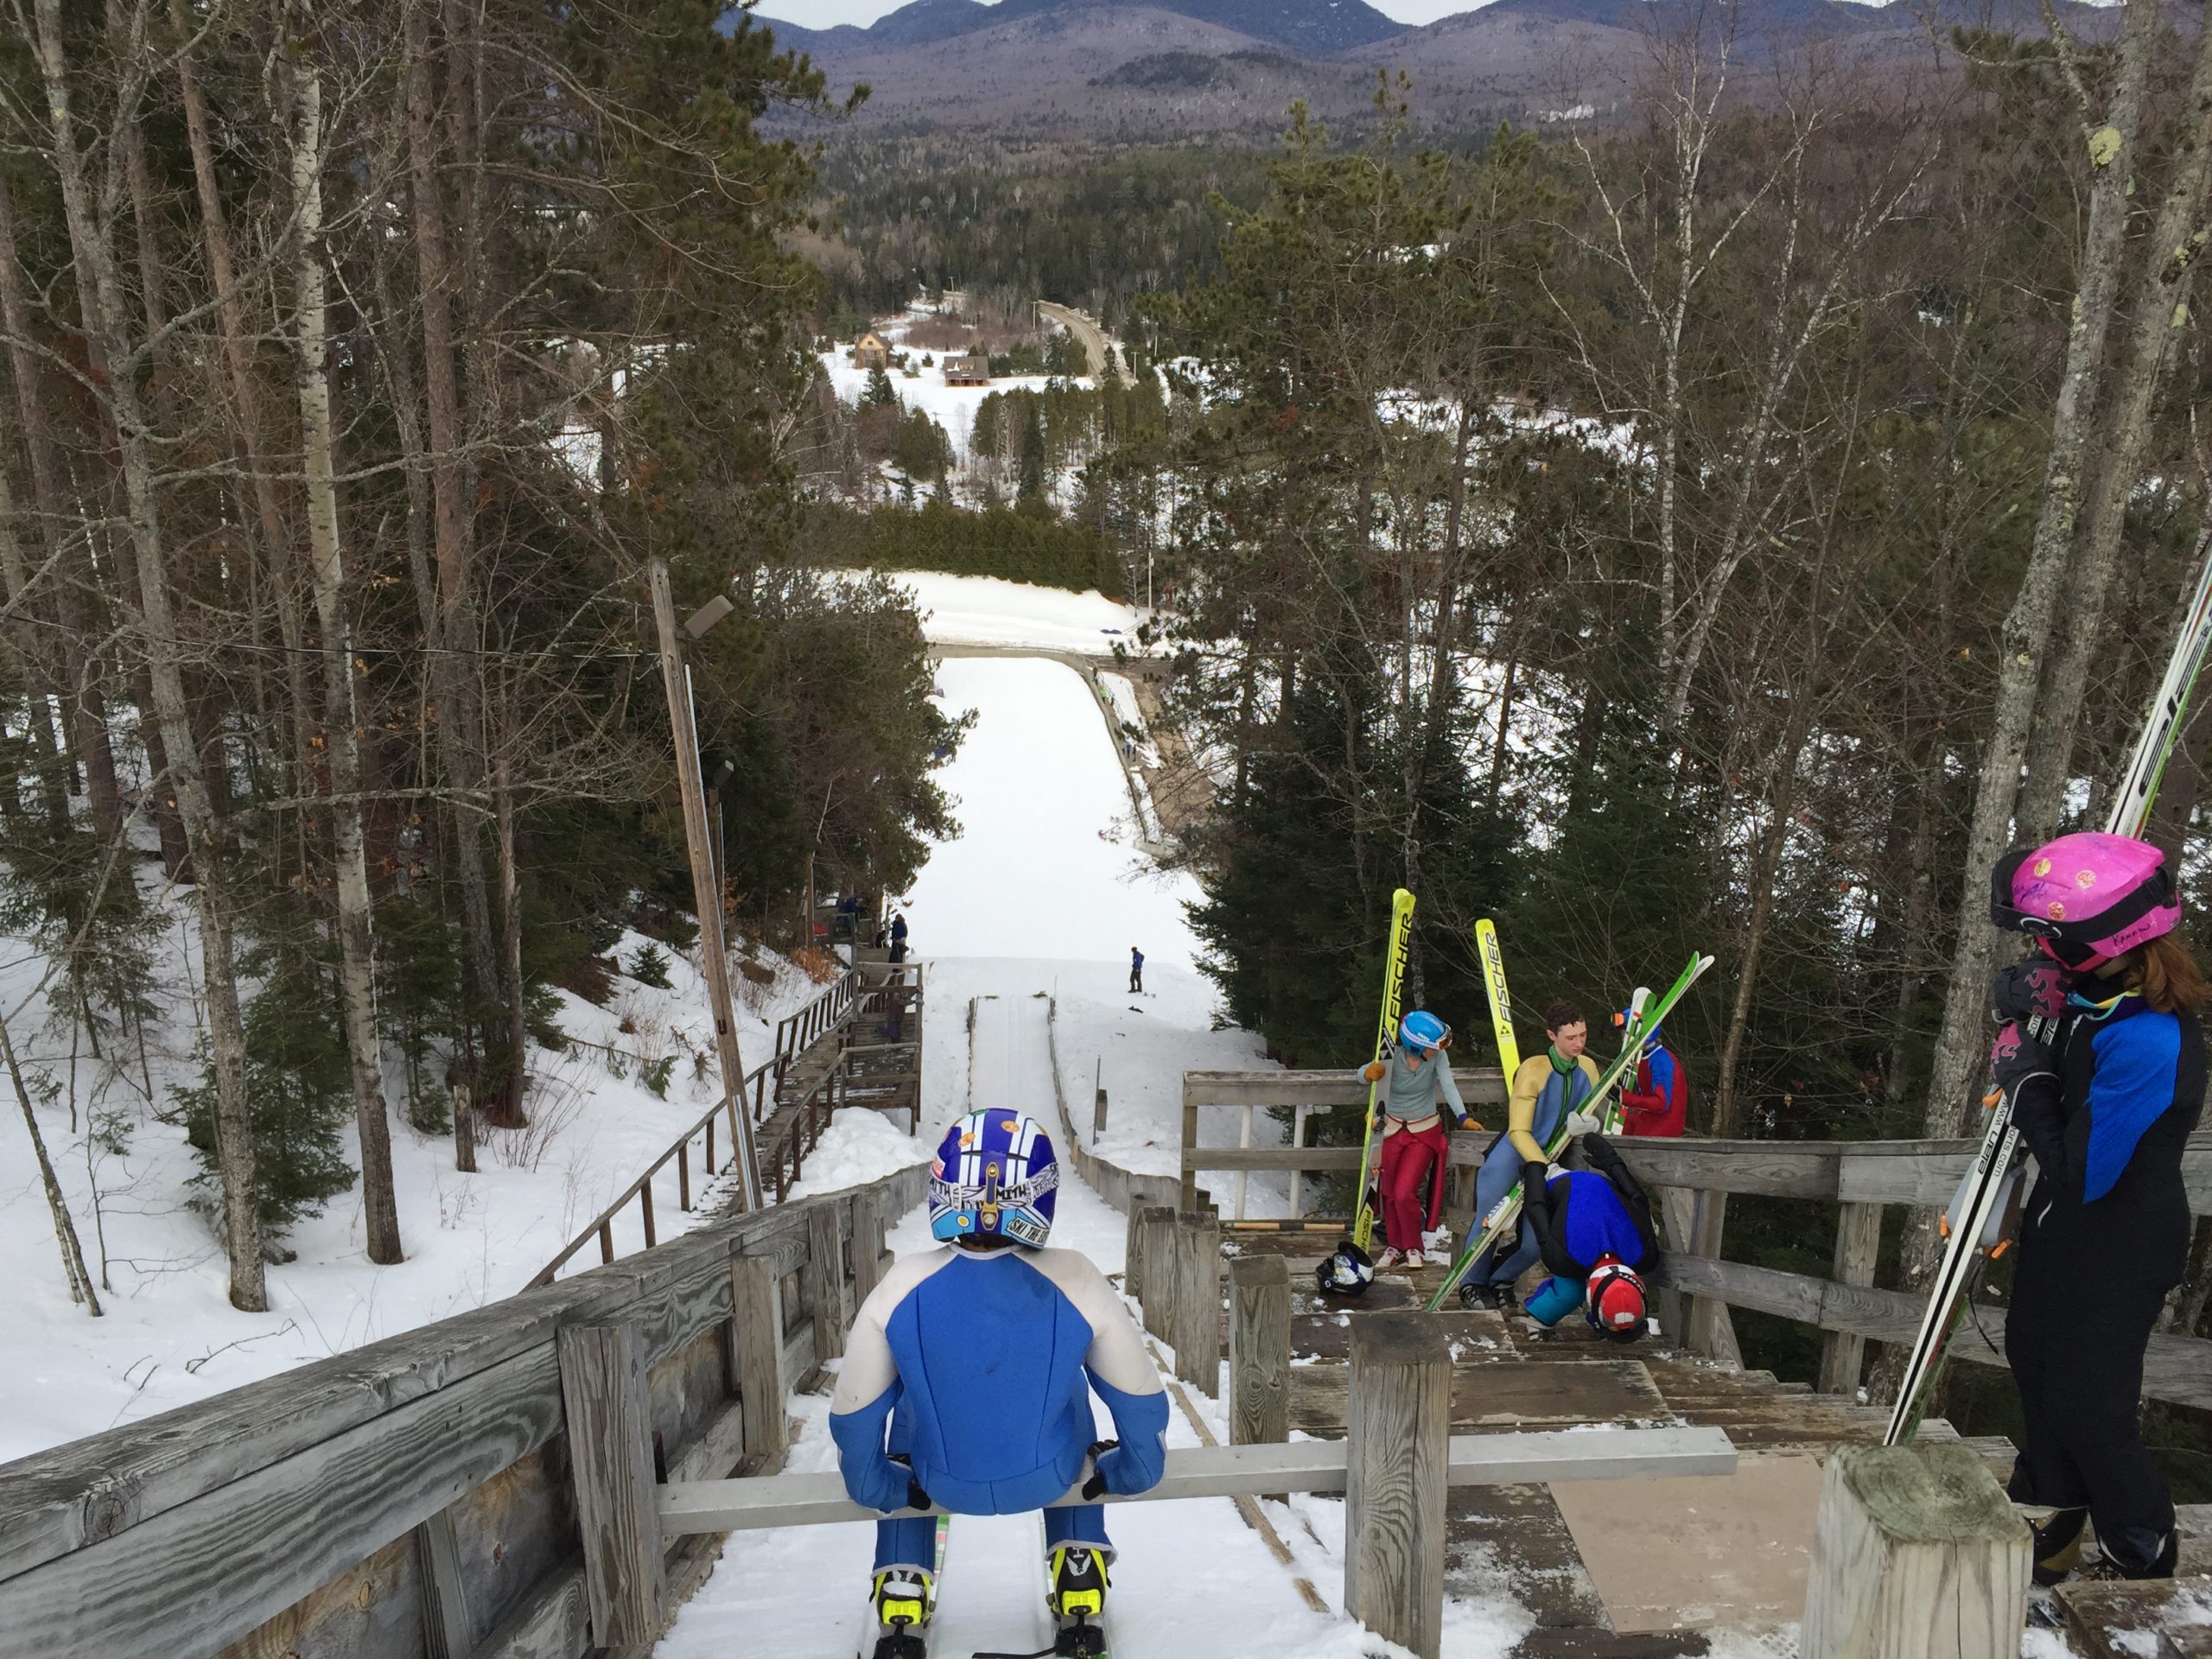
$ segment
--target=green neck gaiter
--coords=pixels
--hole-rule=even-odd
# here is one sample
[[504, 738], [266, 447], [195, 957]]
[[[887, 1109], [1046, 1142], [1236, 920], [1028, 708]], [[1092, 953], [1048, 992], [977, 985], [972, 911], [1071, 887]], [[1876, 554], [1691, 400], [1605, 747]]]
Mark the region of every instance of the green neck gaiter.
[[1565, 1075], [1575, 1069], [1575, 1062], [1563, 1058], [1554, 1045], [1547, 1047], [1550, 1065], [1557, 1074]]

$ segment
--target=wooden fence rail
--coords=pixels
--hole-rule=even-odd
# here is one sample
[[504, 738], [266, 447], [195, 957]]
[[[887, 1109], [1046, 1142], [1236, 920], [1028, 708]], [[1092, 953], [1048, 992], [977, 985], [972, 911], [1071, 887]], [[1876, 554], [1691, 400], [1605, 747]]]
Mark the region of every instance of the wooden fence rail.
[[[645, 1486], [772, 1466], [783, 1446], [786, 1393], [835, 1352], [855, 1282], [874, 1283], [885, 1221], [922, 1201], [926, 1184], [918, 1166], [854, 1192], [714, 1221], [665, 1245], [164, 1414], [0, 1466], [0, 1628], [9, 1653], [99, 1654], [105, 1659], [194, 1659], [221, 1654], [358, 1659], [579, 1659], [596, 1647], [629, 1652], [712, 1561], [711, 1543], [626, 1524]], [[586, 1573], [591, 1550], [658, 1551], [666, 1591], [654, 1597], [644, 1571], [623, 1580]], [[571, 1440], [582, 1421], [620, 1425], [586, 1449]]]
[[[1614, 1144], [1669, 1219], [1669, 1243], [1651, 1276], [1657, 1289], [1689, 1299], [1690, 1306], [1669, 1322], [1697, 1351], [1732, 1362], [1736, 1358], [1722, 1309], [1738, 1306], [1815, 1325], [1824, 1332], [1820, 1386], [1825, 1392], [1848, 1393], [1858, 1386], [1866, 1342], [1910, 1342], [1918, 1328], [1923, 1298], [1873, 1286], [1884, 1214], [1888, 1206], [1936, 1207], [1948, 1202], [1979, 1146], [1971, 1141], [1815, 1141], [1622, 1138]], [[1198, 1172], [1268, 1170], [1350, 1174], [1359, 1168], [1359, 1148], [1199, 1145], [1200, 1111], [1208, 1107], [1291, 1106], [1306, 1110], [1365, 1103], [1365, 1089], [1350, 1072], [1191, 1072], [1185, 1074], [1182, 1170], [1186, 1209], [1195, 1208]], [[1723, 1260], [1726, 1201], [1731, 1194], [1800, 1200], [1838, 1205], [1831, 1279], [1824, 1279]], [[2146, 1396], [2212, 1409], [2212, 1341], [2158, 1335], [2145, 1362]], [[1955, 1356], [1980, 1363], [2003, 1366], [2000, 1309], [1970, 1317], [1953, 1344]], [[2188, 1142], [2182, 1167], [2193, 1214], [2212, 1216], [2212, 1133], [2197, 1133]], [[1447, 1160], [1455, 1168], [1478, 1167], [1491, 1134], [1453, 1135]], [[1471, 1107], [1499, 1087], [1496, 1071], [1462, 1073], [1462, 1090]]]

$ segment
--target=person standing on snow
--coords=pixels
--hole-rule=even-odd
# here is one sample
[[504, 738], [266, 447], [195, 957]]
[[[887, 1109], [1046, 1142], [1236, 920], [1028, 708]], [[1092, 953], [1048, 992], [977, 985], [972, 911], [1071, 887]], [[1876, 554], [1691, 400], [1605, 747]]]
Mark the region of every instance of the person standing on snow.
[[[1637, 1061], [1632, 1084], [1624, 1082], [1620, 1091], [1622, 1111], [1621, 1134], [1646, 1137], [1681, 1137], [1686, 1132], [1688, 1086], [1687, 1073], [1676, 1057], [1662, 1044], [1660, 1027], [1655, 1026], [1648, 1034]], [[1630, 1014], [1625, 1009], [1615, 1016], [1617, 1024], [1624, 1026]]]
[[2178, 1553], [2171, 1495], [2142, 1442], [2139, 1419], [2144, 1357], [2169, 1293], [2186, 1271], [2192, 1224], [2181, 1157], [2203, 1109], [2207, 1051], [2198, 1016], [2212, 992], [2188, 950], [2172, 936], [2181, 908], [2163, 853], [2145, 842], [2103, 833], [2075, 833], [1999, 861], [1993, 873], [1992, 920], [2034, 937], [2037, 953], [1996, 975], [1992, 1004], [2002, 1026], [1992, 1052], [1993, 1078], [2038, 1168], [2020, 1224], [2005, 1348], [2021, 1399], [2025, 1429], [2008, 1488], [2013, 1500], [2056, 1510], [2035, 1535], [2033, 1577], [2055, 1585], [2081, 1562], [2085, 1521], [2093, 1522], [2101, 1559], [2084, 1570], [2095, 1577], [2171, 1578]]
[[1370, 1062], [1360, 1074], [1369, 1084], [1389, 1080], [1375, 1126], [1382, 1137], [1379, 1164], [1380, 1206], [1389, 1245], [1376, 1260], [1377, 1268], [1423, 1267], [1424, 1186], [1433, 1163], [1444, 1159], [1448, 1146], [1439, 1102], [1457, 1125], [1466, 1125], [1469, 1116], [1444, 1052], [1452, 1040], [1449, 1027], [1433, 1014], [1418, 1010], [1403, 1015], [1389, 1057]]
[[1128, 990], [1131, 994], [1141, 994], [1143, 990], [1142, 972], [1145, 959], [1141, 950], [1133, 944], [1130, 953], [1130, 969]]
[[[946, 1133], [931, 1168], [930, 1225], [942, 1248], [899, 1259], [861, 1306], [852, 1326], [829, 1421], [847, 1491], [855, 1502], [892, 1517], [879, 1522], [871, 1591], [879, 1628], [875, 1659], [920, 1659], [935, 1600], [933, 1519], [894, 1512], [938, 1504], [954, 1513], [1010, 1514], [1040, 1509], [1080, 1482], [1084, 1497], [1142, 1493], [1163, 1474], [1167, 1406], [1162, 1384], [1126, 1311], [1096, 1266], [1076, 1250], [1046, 1249], [1059, 1178], [1051, 1139], [1032, 1118], [999, 1107], [968, 1115]], [[1103, 1654], [1100, 1625], [1113, 1553], [1099, 1503], [1044, 1509], [1049, 1608], [1059, 1627], [1057, 1653]], [[1119, 1440], [1096, 1440], [1091, 1394], [1108, 1406]]]
[[888, 961], [894, 964], [902, 963], [906, 958], [909, 928], [905, 914], [901, 912], [893, 913], [889, 931], [890, 945]]
[[[1535, 1238], [1540, 1259], [1553, 1275], [1529, 1299], [1524, 1310], [1540, 1324], [1550, 1328], [1579, 1306], [1599, 1332], [1618, 1341], [1635, 1341], [1646, 1329], [1646, 1290], [1637, 1269], [1656, 1258], [1657, 1247], [1647, 1196], [1605, 1136], [1592, 1132], [1580, 1140], [1590, 1168], [1550, 1174], [1548, 1166], [1530, 1162], [1522, 1167], [1523, 1228]], [[1461, 1301], [1471, 1305], [1480, 1300], [1463, 1283]]]
[[[1598, 1126], [1578, 1110], [1594, 1091], [1600, 1074], [1586, 1052], [1587, 1020], [1577, 1004], [1557, 999], [1541, 1009], [1548, 1050], [1523, 1062], [1510, 1082], [1507, 1128], [1488, 1147], [1477, 1179], [1476, 1229], [1522, 1179], [1524, 1166], [1548, 1164], [1548, 1148], [1563, 1127], [1592, 1128]], [[1518, 1244], [1502, 1258], [1495, 1245], [1475, 1260], [1463, 1281], [1462, 1297], [1469, 1305], [1500, 1308], [1510, 1305], [1514, 1281], [1538, 1259], [1539, 1243], [1533, 1229], [1522, 1227]]]

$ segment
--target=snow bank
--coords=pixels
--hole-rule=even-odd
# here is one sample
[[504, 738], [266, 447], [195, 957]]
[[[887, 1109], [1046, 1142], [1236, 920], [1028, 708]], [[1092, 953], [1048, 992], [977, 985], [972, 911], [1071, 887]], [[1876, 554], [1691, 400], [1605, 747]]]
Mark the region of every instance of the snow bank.
[[1027, 646], [1068, 653], [1105, 656], [1117, 646], [1140, 652], [1136, 634], [1145, 615], [1139, 608], [1090, 590], [1083, 593], [994, 578], [929, 572], [891, 572], [887, 577], [910, 593], [923, 613], [923, 634], [932, 644]]
[[[417, 1133], [396, 1107], [391, 1120], [396, 1194], [406, 1261], [386, 1268], [367, 1262], [359, 1184], [296, 1226], [284, 1242], [297, 1260], [268, 1267], [269, 1313], [241, 1314], [227, 1303], [227, 1263], [210, 1221], [188, 1205], [200, 1167], [179, 1123], [161, 1122], [176, 1089], [198, 1083], [191, 1008], [178, 994], [199, 968], [188, 903], [161, 895], [171, 921], [157, 972], [172, 997], [147, 1038], [155, 1102], [145, 1101], [137, 1053], [113, 1069], [81, 1056], [72, 1067], [67, 1033], [47, 1031], [42, 998], [10, 1018], [21, 1058], [65, 1086], [38, 1118], [95, 1275], [105, 1239], [105, 1317], [94, 1320], [68, 1300], [45, 1201], [19, 1112], [0, 1115], [0, 1252], [14, 1268], [0, 1292], [0, 1462], [155, 1414], [482, 1305], [516, 1292], [714, 1099], [713, 1038], [701, 976], [671, 950], [667, 991], [620, 976], [604, 1008], [561, 992], [558, 1023], [575, 1042], [567, 1052], [530, 1051], [529, 1129], [479, 1129], [478, 1172], [455, 1172], [451, 1137]], [[768, 1052], [773, 1021], [819, 989], [789, 964], [766, 957], [776, 971], [769, 986], [745, 988], [738, 1031], [749, 1062]], [[14, 953], [0, 973], [0, 1008], [16, 1009], [43, 971], [37, 959]], [[672, 1173], [656, 1214], [664, 1238], [696, 1220], [677, 1208]], [[96, 1110], [124, 1132], [125, 1151], [108, 1151], [87, 1131]], [[619, 1249], [643, 1246], [634, 1205], [613, 1224]], [[647, 941], [628, 934], [615, 952], [626, 966]], [[645, 1080], [655, 1063], [667, 1063], [662, 1098]], [[350, 1120], [341, 1135], [343, 1156], [359, 1167]]]

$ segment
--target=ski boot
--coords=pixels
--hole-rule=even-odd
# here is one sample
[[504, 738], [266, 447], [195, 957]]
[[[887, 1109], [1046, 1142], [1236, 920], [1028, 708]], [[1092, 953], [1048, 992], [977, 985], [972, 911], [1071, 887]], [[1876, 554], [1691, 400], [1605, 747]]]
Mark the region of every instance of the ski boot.
[[2056, 1510], [2044, 1522], [2033, 1528], [2031, 1577], [2034, 1584], [2047, 1588], [2054, 1586], [2075, 1572], [2081, 1564], [2088, 1512], [2085, 1507]]
[[1109, 1581], [1105, 1553], [1091, 1546], [1070, 1544], [1055, 1547], [1050, 1553], [1052, 1580], [1047, 1605], [1058, 1625], [1052, 1654], [1079, 1659], [1104, 1659], [1109, 1650], [1103, 1624], [1103, 1605]]
[[2177, 1564], [2178, 1540], [2177, 1531], [2171, 1529], [2155, 1538], [2147, 1529], [2127, 1529], [2124, 1541], [2138, 1547], [2118, 1554], [2101, 1538], [2098, 1554], [2074, 1575], [2077, 1581], [2114, 1581], [2173, 1579]]
[[1458, 1294], [1463, 1307], [1471, 1310], [1484, 1309], [1498, 1312], [1509, 1315], [1517, 1310], [1517, 1301], [1511, 1285], [1482, 1284], [1469, 1281], [1461, 1282]]
[[877, 1570], [872, 1582], [872, 1599], [880, 1632], [871, 1659], [927, 1659], [927, 1643], [924, 1633], [934, 1610], [933, 1576], [926, 1570], [911, 1566], [896, 1566]]

